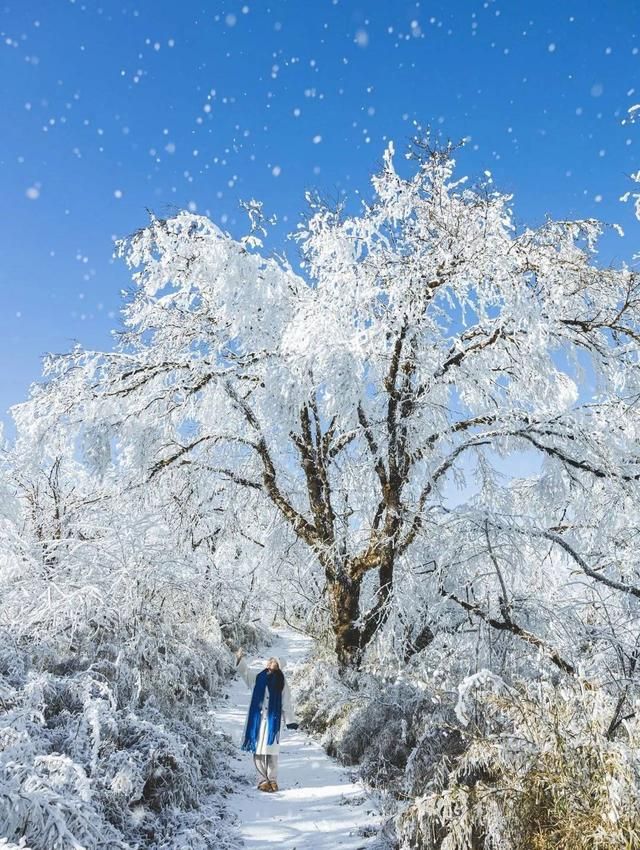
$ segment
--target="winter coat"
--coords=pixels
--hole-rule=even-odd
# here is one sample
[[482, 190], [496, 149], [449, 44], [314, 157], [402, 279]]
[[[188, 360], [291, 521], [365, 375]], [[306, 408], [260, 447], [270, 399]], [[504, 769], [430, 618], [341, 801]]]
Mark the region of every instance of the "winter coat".
[[[269, 694], [266, 688], [261, 713], [261, 719], [257, 742], [256, 755], [278, 755], [280, 747], [278, 737], [271, 746], [267, 742], [267, 728], [268, 706]], [[285, 683], [282, 695], [282, 725], [297, 722], [292, 705], [290, 690], [285, 677]], [[258, 672], [250, 669], [243, 657], [238, 664], [237, 669], [250, 690], [253, 690]], [[248, 713], [243, 734], [243, 739], [246, 732], [246, 727], [248, 720]]]

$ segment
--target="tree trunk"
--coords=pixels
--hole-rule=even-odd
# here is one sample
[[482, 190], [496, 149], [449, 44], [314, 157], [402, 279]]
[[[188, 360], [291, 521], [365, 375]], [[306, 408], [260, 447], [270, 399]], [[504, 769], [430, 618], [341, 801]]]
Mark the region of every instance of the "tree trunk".
[[370, 610], [363, 613], [360, 608], [360, 598], [363, 578], [367, 573], [355, 575], [342, 572], [337, 577], [333, 575], [326, 579], [330, 602], [331, 623], [335, 638], [335, 651], [341, 667], [359, 668], [366, 648], [387, 619], [392, 591], [393, 571], [394, 561], [393, 552], [388, 552], [378, 571], [379, 587]]
[[335, 637], [335, 649], [340, 667], [358, 667], [361, 659], [361, 634], [359, 629], [356, 625], [360, 615], [360, 604], [361, 578], [353, 579], [345, 574], [328, 582], [332, 626]]

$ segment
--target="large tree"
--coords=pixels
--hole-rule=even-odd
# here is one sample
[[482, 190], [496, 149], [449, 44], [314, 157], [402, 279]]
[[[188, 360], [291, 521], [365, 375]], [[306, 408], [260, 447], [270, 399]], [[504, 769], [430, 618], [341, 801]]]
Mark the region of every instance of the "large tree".
[[[391, 144], [373, 181], [374, 197], [357, 215], [311, 200], [311, 212], [296, 234], [303, 262], [300, 275], [282, 258], [263, 258], [257, 237], [236, 241], [206, 218], [184, 212], [166, 220], [153, 217], [149, 225], [121, 244], [120, 252], [134, 272], [117, 350], [109, 353], [73, 352], [48, 363], [55, 380], [42, 393], [65, 381], [70, 399], [88, 415], [117, 429], [120, 452], [143, 441], [147, 480], [185, 470], [209, 481], [212, 493], [224, 488], [235, 511], [244, 503], [268, 508], [320, 567], [338, 659], [343, 665], [358, 664], [365, 649], [388, 617], [398, 568], [410, 569], [428, 550], [438, 556], [438, 524], [450, 479], [464, 469], [486, 470], [498, 455], [547, 461], [548, 476], [540, 518], [520, 525], [481, 517], [480, 506], [491, 505], [491, 475], [477, 475], [475, 503], [457, 507], [456, 523], [473, 530], [495, 575], [500, 598], [494, 615], [439, 577], [438, 592], [467, 611], [546, 650], [545, 643], [515, 621], [492, 542], [498, 536], [517, 549], [526, 535], [569, 558], [589, 578], [626, 595], [636, 582], [611, 556], [604, 574], [579, 555], [579, 528], [588, 487], [632, 488], [639, 475], [636, 454], [640, 277], [630, 270], [599, 267], [594, 248], [602, 227], [595, 221], [547, 221], [536, 229], [515, 227], [510, 196], [494, 191], [490, 182], [469, 189], [464, 179], [454, 181], [452, 150], [416, 146], [406, 178], [395, 169]], [[422, 648], [431, 638], [428, 622], [413, 648]], [[572, 667], [551, 650], [552, 660], [568, 671]], [[247, 527], [230, 525], [246, 538]], [[562, 475], [568, 486], [555, 486]]]

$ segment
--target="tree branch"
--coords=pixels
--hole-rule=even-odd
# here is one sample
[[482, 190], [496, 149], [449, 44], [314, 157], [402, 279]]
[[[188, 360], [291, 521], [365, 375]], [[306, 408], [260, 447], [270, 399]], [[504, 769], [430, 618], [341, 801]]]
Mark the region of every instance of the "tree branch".
[[541, 650], [549, 657], [553, 664], [566, 673], [574, 676], [577, 670], [568, 662], [552, 647], [541, 638], [526, 630], [512, 620], [506, 621], [493, 618], [476, 604], [468, 602], [442, 588], [440, 588], [441, 595], [453, 601], [468, 612], [481, 619], [495, 629], [501, 631], [507, 631]]

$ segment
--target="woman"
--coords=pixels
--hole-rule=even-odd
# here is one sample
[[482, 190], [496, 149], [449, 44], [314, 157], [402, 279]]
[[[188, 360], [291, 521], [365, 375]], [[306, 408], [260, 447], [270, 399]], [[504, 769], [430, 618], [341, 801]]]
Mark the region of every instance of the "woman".
[[288, 729], [298, 729], [291, 702], [290, 690], [281, 669], [283, 665], [277, 657], [270, 657], [264, 670], [258, 673], [249, 669], [244, 656], [244, 652], [241, 648], [236, 652], [237, 668], [248, 687], [253, 691], [246, 721], [242, 749], [253, 753], [255, 766], [261, 779], [258, 785], [260, 791], [273, 792], [278, 790], [277, 777], [279, 746], [279, 734], [282, 719]]

